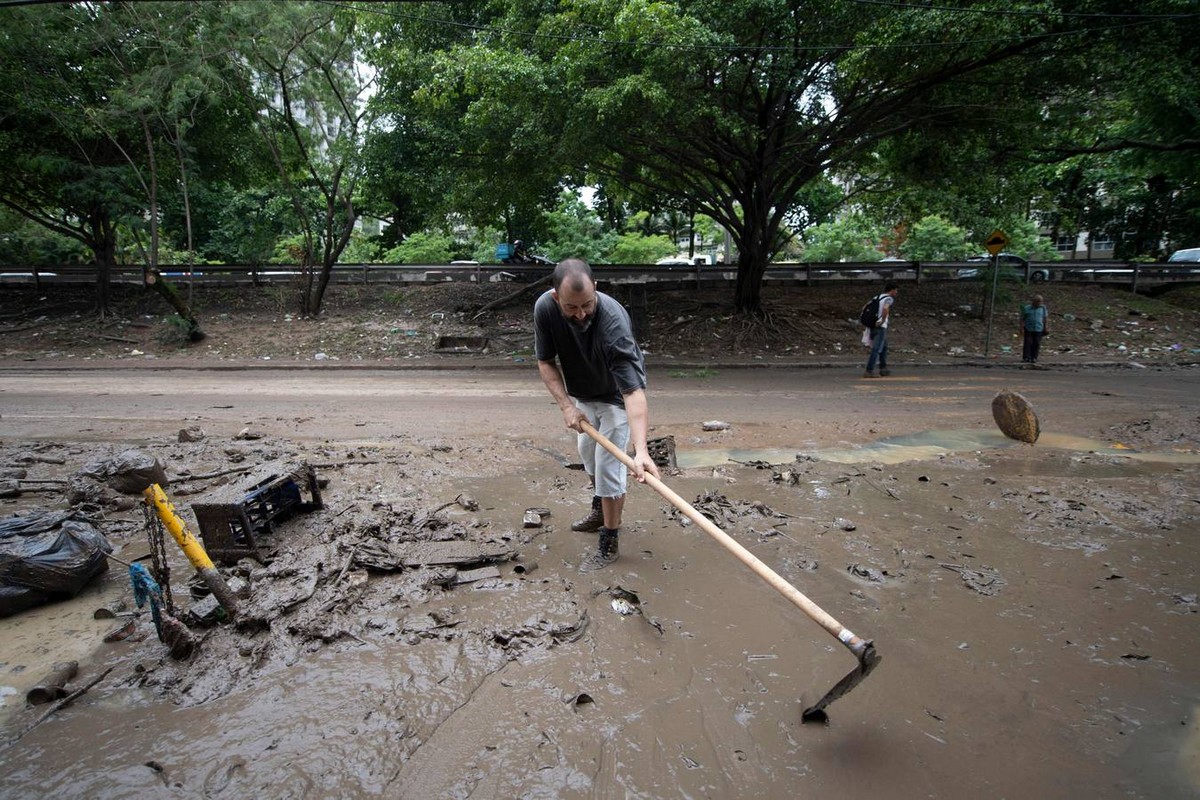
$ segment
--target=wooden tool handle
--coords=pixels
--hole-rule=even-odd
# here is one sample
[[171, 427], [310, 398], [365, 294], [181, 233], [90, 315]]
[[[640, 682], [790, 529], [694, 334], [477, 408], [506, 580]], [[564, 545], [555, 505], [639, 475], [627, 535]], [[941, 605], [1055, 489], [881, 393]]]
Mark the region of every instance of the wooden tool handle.
[[[747, 566], [860, 658], [863, 650], [870, 643], [854, 634], [722, 530], [656, 477], [646, 472], [644, 481]], [[626, 453], [617, 447], [584, 419], [581, 423], [583, 431], [630, 468], [636, 470], [634, 460]]]

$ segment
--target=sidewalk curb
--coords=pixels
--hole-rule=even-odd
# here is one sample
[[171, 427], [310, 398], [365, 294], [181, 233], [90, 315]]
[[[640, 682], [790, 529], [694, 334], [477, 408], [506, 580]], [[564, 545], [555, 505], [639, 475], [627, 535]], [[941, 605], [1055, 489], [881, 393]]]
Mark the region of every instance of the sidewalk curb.
[[[504, 371], [519, 370], [536, 371], [536, 361], [462, 360], [448, 357], [399, 362], [385, 361], [323, 362], [303, 361], [243, 361], [215, 362], [198, 360], [142, 359], [113, 359], [84, 362], [66, 361], [0, 361], [0, 373], [19, 373], [95, 372], [112, 370], [246, 372], [307, 371], [346, 372], [376, 371], [393, 372], [420, 371]], [[1194, 367], [1200, 364], [1198, 360], [1144, 363], [1127, 361], [1050, 362], [1032, 367], [1023, 363], [976, 359], [900, 363], [893, 366], [902, 371], [963, 368], [1038, 371], [1082, 369], [1164, 369]], [[759, 370], [862, 369], [861, 360], [847, 361], [711, 361], [684, 358], [679, 360], [648, 356], [646, 360], [649, 372], [693, 370]]]

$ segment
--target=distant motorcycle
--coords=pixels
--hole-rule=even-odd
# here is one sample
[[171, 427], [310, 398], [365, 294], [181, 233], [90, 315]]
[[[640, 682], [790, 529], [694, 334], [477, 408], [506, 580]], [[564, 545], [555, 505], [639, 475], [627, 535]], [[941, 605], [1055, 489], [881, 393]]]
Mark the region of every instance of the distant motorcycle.
[[[496, 257], [502, 264], [513, 266], [529, 266], [554, 267], [556, 262], [542, 256], [529, 253], [522, 241], [518, 240], [510, 244], [504, 243], [497, 246]], [[543, 277], [547, 274], [545, 270], [526, 272], [516, 272], [516, 277], [521, 280], [536, 280]]]

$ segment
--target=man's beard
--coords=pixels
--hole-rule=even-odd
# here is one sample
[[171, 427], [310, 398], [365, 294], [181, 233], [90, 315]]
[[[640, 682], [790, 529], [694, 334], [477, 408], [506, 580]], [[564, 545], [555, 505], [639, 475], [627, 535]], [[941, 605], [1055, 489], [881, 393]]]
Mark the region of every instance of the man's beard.
[[573, 318], [569, 319], [569, 322], [576, 331], [582, 333], [587, 331], [590, 327], [593, 321], [594, 317], [591, 314], [580, 321]]

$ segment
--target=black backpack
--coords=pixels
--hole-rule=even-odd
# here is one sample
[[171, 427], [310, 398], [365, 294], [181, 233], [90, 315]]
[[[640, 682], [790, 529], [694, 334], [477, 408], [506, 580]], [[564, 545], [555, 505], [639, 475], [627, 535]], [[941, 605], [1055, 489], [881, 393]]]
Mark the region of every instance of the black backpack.
[[865, 304], [860, 314], [860, 322], [864, 327], [871, 328], [875, 327], [879, 316], [881, 299], [884, 295], [878, 295]]

